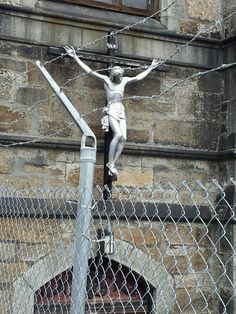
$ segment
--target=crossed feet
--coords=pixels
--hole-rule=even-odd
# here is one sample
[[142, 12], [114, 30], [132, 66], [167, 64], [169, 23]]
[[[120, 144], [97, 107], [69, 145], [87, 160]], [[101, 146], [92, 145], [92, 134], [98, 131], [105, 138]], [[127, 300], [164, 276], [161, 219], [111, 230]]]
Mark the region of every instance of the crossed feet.
[[114, 176], [112, 175], [117, 175], [118, 173], [117, 169], [115, 168], [114, 164], [110, 164], [109, 161], [106, 165], [106, 166], [109, 170], [109, 175]]

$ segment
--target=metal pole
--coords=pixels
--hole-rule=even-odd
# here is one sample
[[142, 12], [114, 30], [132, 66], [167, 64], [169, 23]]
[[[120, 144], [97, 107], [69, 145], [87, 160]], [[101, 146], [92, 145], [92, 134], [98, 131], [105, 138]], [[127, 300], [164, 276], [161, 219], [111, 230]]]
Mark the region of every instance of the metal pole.
[[[96, 155], [97, 145], [96, 138], [94, 134], [66, 96], [44, 67], [37, 60], [36, 64], [51, 86], [54, 91], [83, 133], [81, 141], [80, 158], [80, 176], [78, 194], [79, 192], [79, 201], [78, 206], [76, 227], [75, 244], [75, 255], [73, 272], [72, 293], [72, 297], [70, 310], [70, 314], [81, 314], [85, 312], [85, 303], [87, 295], [87, 285], [88, 261], [90, 254], [90, 227], [92, 216], [92, 204], [93, 184], [94, 172], [96, 160]], [[87, 139], [92, 139], [92, 144], [86, 143]]]
[[81, 314], [85, 312], [85, 303], [87, 295], [87, 285], [88, 265], [88, 261], [91, 247], [90, 246], [90, 227], [92, 216], [92, 212], [91, 208], [92, 204], [93, 182], [94, 172], [96, 157], [96, 148], [87, 147], [83, 146], [83, 141], [81, 146], [80, 169], [79, 201], [78, 208], [76, 229], [75, 250], [75, 258], [73, 271], [72, 294], [72, 299], [70, 311], [70, 314]]

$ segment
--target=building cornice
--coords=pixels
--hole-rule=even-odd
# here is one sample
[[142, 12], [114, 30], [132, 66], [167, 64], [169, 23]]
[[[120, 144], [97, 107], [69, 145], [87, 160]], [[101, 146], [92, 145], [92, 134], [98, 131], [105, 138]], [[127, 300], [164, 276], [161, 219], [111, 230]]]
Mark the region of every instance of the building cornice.
[[[205, 150], [200, 150], [188, 148], [183, 148], [167, 147], [155, 145], [147, 144], [140, 144], [127, 142], [123, 151], [123, 154], [140, 156], [159, 157], [171, 158], [194, 159], [216, 161], [229, 159], [236, 160], [236, 148], [232, 148], [219, 151]], [[0, 142], [3, 146], [1, 147], [6, 148], [10, 145], [9, 148], [20, 147], [51, 149], [74, 151], [80, 151], [80, 141], [73, 140], [55, 139], [46, 138], [43, 140], [32, 137], [18, 136], [6, 135], [0, 134]], [[98, 152], [103, 152], [104, 149], [103, 145], [103, 141], [98, 141]]]

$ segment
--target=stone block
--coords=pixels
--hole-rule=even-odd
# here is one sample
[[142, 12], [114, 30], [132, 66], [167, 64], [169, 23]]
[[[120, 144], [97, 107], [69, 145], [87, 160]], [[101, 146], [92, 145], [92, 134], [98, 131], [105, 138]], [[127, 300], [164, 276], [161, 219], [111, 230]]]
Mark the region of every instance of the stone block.
[[[16, 57], [23, 57], [29, 59], [37, 60], [41, 60], [43, 48], [35, 45], [31, 45], [19, 44], [11, 43], [10, 45], [10, 49], [11, 53], [10, 54]], [[35, 69], [37, 71], [38, 71], [36, 67]], [[30, 28], [30, 25], [29, 26]]]
[[[141, 168], [140, 167], [142, 166], [141, 159], [139, 156], [134, 156], [125, 154], [121, 154], [121, 155], [118, 160], [118, 166], [124, 168], [128, 166], [135, 167]], [[146, 167], [145, 165], [144, 168]]]
[[216, 150], [218, 141], [219, 131], [219, 124], [215, 123], [208, 122], [210, 123], [187, 122], [179, 120], [158, 120], [154, 129], [154, 141], [156, 144], [169, 145], [180, 146], [198, 149]]
[[[179, 288], [181, 289], [177, 289], [176, 294], [177, 298], [176, 302], [179, 306], [176, 305], [173, 311], [173, 313], [183, 312], [187, 314], [193, 313], [193, 309], [197, 310], [200, 314], [200, 312], [204, 313], [206, 312], [202, 312], [207, 305], [206, 300], [207, 295], [207, 291], [204, 291], [204, 296], [203, 294], [203, 290], [201, 289], [191, 288], [185, 289], [187, 288]], [[210, 296], [210, 291], [208, 291], [208, 296]], [[212, 313], [217, 313], [217, 311], [215, 312], [213, 311]]]
[[60, 121], [56, 120], [58, 121], [44, 121], [40, 123], [38, 130], [39, 133], [45, 136], [66, 137], [69, 137], [73, 135], [73, 129], [71, 124], [65, 123], [64, 121]]
[[114, 231], [115, 239], [118, 239], [132, 245], [132, 247], [137, 248], [143, 252], [148, 257], [150, 257], [159, 262], [162, 261], [162, 254], [164, 249], [161, 243], [161, 235], [160, 231], [158, 227], [153, 229], [149, 227], [151, 225], [145, 223], [141, 226], [131, 220], [128, 224], [126, 223], [120, 222], [118, 226], [114, 226]]
[[194, 223], [196, 224], [189, 226], [186, 224], [177, 223], [174, 227], [172, 223], [166, 223], [165, 226], [165, 235], [168, 240], [171, 244], [172, 245], [189, 245], [196, 246], [194, 245], [203, 246], [210, 246], [211, 244], [206, 225]]
[[9, 261], [9, 262], [15, 258], [16, 256], [17, 245], [16, 243], [6, 242], [0, 242], [0, 260], [3, 261]]
[[137, 111], [133, 111], [133, 107], [129, 106], [126, 109], [127, 124], [127, 128], [130, 129], [136, 129], [138, 125], [138, 127], [139, 129], [150, 130], [152, 129], [153, 123], [153, 119], [154, 115], [147, 112], [141, 111], [142, 110]]
[[[79, 78], [83, 81], [83, 85], [90, 89], [94, 90], [92, 91], [99, 90], [104, 91], [104, 85], [102, 81], [98, 80], [95, 78], [91, 76], [81, 76], [81, 78]], [[94, 63], [91, 63], [90, 65], [93, 70], [99, 70], [99, 68], [97, 65], [96, 67]], [[89, 63], [87, 62], [85, 63], [89, 65]], [[82, 71], [81, 75], [83, 73]], [[103, 72], [98, 72], [101, 73]], [[105, 74], [106, 76], [106, 73]]]
[[[163, 167], [163, 170], [165, 170], [167, 166], [168, 161], [164, 158], [152, 157], [146, 156], [142, 156], [141, 159], [141, 163], [142, 167], [147, 168], [151, 168], [155, 169], [156, 166], [161, 167]], [[172, 166], [173, 168], [173, 165]]]
[[178, 114], [182, 115], [184, 120], [185, 117], [191, 117], [197, 120], [201, 121], [218, 122], [220, 118], [221, 110], [221, 105], [222, 95], [220, 94], [203, 93], [193, 92], [187, 102], [186, 102], [178, 108]]
[[31, 125], [31, 121], [28, 117], [28, 119], [22, 119], [22, 112], [16, 111], [6, 106], [1, 106], [0, 104], [0, 119], [2, 123], [0, 123], [0, 131], [3, 132], [17, 131], [18, 134], [25, 131], [29, 130], [29, 129]]
[[40, 179], [39, 177], [27, 176], [21, 173], [20, 175], [20, 173], [16, 175], [15, 174], [10, 176], [6, 174], [0, 176], [1, 182], [4, 185], [13, 188], [20, 188], [18, 189], [26, 188], [41, 187], [43, 184], [44, 181], [42, 176]]
[[180, 27], [179, 25], [180, 31], [181, 33], [194, 35], [197, 34], [199, 26], [199, 24], [195, 21], [189, 20], [185, 20], [180, 22]]
[[12, 99], [13, 91], [13, 86], [12, 81], [14, 77], [13, 73], [7, 70], [4, 70], [0, 69], [0, 99], [3, 100], [10, 100]]
[[[171, 66], [170, 71], [168, 73], [168, 78], [180, 79], [180, 80], [183, 79], [187, 78], [197, 73], [199, 71], [195, 70], [197, 69], [186, 67], [173, 66], [175, 65]], [[172, 85], [174, 82], [173, 80]]]
[[80, 165], [78, 164], [67, 164], [66, 167], [66, 182], [70, 183], [72, 186], [77, 187], [78, 187], [80, 174]]
[[9, 283], [14, 281], [23, 273], [28, 269], [28, 267], [27, 263], [21, 262], [17, 263], [0, 263], [0, 282], [3, 283]]
[[29, 106], [30, 106], [36, 103], [37, 102], [47, 99], [49, 97], [48, 92], [46, 88], [26, 87], [20, 87], [17, 92], [16, 97], [16, 101], [21, 102]]
[[67, 186], [67, 185], [64, 178], [48, 178], [46, 180], [45, 178], [45, 183], [47, 186], [60, 187], [58, 186], [62, 187], [63, 185]]
[[46, 244], [38, 244], [24, 243], [20, 243], [18, 244], [17, 255], [18, 260], [22, 262], [28, 262], [26, 263], [32, 262], [36, 262], [40, 259], [46, 257], [44, 256], [48, 255], [51, 250], [55, 249], [54, 244], [52, 241], [50, 241]]
[[187, 0], [188, 9], [188, 13], [190, 17], [204, 21], [204, 20], [211, 21], [215, 21], [219, 19], [220, 18], [221, 10], [221, 4], [219, 0], [218, 4], [215, 0], [208, 0], [207, 2], [204, 0]]
[[168, 272], [171, 274], [187, 273], [186, 272], [189, 266], [189, 260], [187, 256], [179, 256], [163, 255], [162, 258], [163, 264]]
[[[71, 66], [68, 64], [65, 65], [65, 59], [58, 59], [57, 61], [49, 64], [48, 65], [47, 69], [50, 74], [57, 83], [59, 86], [64, 85], [67, 81], [77, 77], [80, 74], [84, 73], [83, 71], [76, 66], [74, 64], [73, 60], [70, 61], [73, 62], [73, 66]], [[74, 83], [75, 79], [71, 82]]]
[[209, 93], [216, 93], [218, 94], [222, 92], [223, 90], [223, 83], [222, 79], [221, 74], [216, 72], [212, 72], [205, 75], [200, 76], [198, 80], [198, 87], [201, 91]]
[[150, 96], [155, 95], [160, 93], [160, 80], [152, 78], [145, 78], [145, 80], [132, 83], [132, 84], [127, 85], [126, 89], [125, 90], [126, 94], [130, 95], [131, 96]]
[[105, 137], [104, 131], [102, 129], [101, 123], [97, 124], [89, 124], [89, 126], [94, 133], [98, 141], [99, 140], [104, 140], [104, 135]]
[[54, 240], [60, 236], [60, 232], [57, 220], [55, 219], [46, 220], [46, 219], [21, 218], [20, 218], [2, 218], [0, 221], [0, 241], [15, 241], [34, 244], [35, 243], [48, 243]]
[[9, 287], [3, 285], [2, 289], [0, 289], [0, 301], [1, 299], [0, 306], [0, 313], [3, 314], [11, 314], [11, 295], [12, 293]]
[[191, 264], [194, 271], [199, 272], [205, 271], [208, 267], [207, 264], [209, 263], [209, 259], [212, 255], [214, 250], [214, 248], [207, 248], [202, 247], [204, 248], [190, 248], [189, 251], [189, 256], [191, 260]]
[[74, 238], [76, 231], [76, 219], [63, 219], [65, 220], [60, 220], [58, 223], [58, 225], [60, 229], [60, 236], [63, 241], [63, 243], [71, 243], [74, 239]]
[[203, 273], [190, 273], [192, 274], [176, 275], [174, 276], [176, 288], [178, 289], [183, 288], [187, 288], [185, 289], [192, 288], [200, 288], [204, 286], [204, 278], [205, 280]]
[[[27, 67], [28, 73], [26, 74], [27, 80], [27, 81], [31, 86], [34, 85], [41, 85], [47, 87], [47, 83], [44, 77], [38, 69], [35, 64], [35, 62], [31, 62], [28, 58]], [[47, 95], [44, 95], [44, 99], [45, 97]], [[41, 57], [40, 58], [41, 60]]]
[[[101, 188], [103, 185], [103, 181], [104, 171], [104, 167], [102, 166], [96, 166], [94, 176], [94, 185], [99, 185]], [[78, 177], [78, 181], [79, 183], [79, 179]]]
[[138, 228], [136, 225], [133, 226], [129, 224], [129, 226], [119, 226], [119, 227], [115, 229], [115, 237], [119, 238], [120, 240], [125, 241], [134, 245], [138, 248], [152, 248], [156, 246], [160, 243], [161, 239], [160, 229], [156, 228], [155, 229], [155, 230], [151, 227], [147, 225], [145, 227], [145, 224]]
[[128, 142], [139, 143], [147, 143], [149, 141], [150, 135], [150, 131], [146, 130], [130, 129], [128, 129], [127, 132], [127, 138]]
[[27, 156], [23, 150], [23, 152], [18, 154], [18, 158], [21, 159], [22, 163], [25, 165], [27, 165], [40, 168], [46, 167], [48, 166], [48, 162], [46, 159], [45, 154], [43, 150], [39, 150], [37, 151], [29, 150]]
[[142, 169], [134, 167], [127, 167], [127, 168], [119, 170], [119, 167], [118, 170], [118, 180], [116, 184], [118, 185], [125, 186], [139, 185], [140, 186], [147, 184], [148, 185], [152, 185], [153, 183], [153, 172], [151, 168]]
[[42, 166], [37, 166], [26, 164], [24, 167], [23, 171], [30, 174], [34, 173], [35, 174], [42, 174], [50, 176], [63, 176], [64, 174], [64, 169], [61, 169], [57, 167], [49, 166], [48, 167]]
[[[215, 172], [216, 171], [211, 169], [211, 165], [206, 162], [205, 164], [203, 163], [202, 165], [192, 161], [185, 160], [181, 162], [181, 164], [174, 161], [170, 162], [172, 163], [155, 165], [154, 167], [154, 182], [159, 182], [162, 187], [166, 187], [167, 190], [175, 190], [168, 183], [172, 183], [179, 192], [178, 197], [183, 198], [185, 191], [187, 194], [184, 196], [188, 197], [188, 190], [182, 185], [185, 180], [190, 187], [195, 185], [198, 179], [202, 182], [209, 180], [209, 176], [214, 178]], [[196, 197], [195, 193], [193, 196]]]
[[18, 60], [14, 60], [6, 58], [0, 58], [0, 69], [10, 70], [13, 71], [22, 72], [26, 71], [26, 62], [23, 62]]
[[69, 164], [75, 163], [79, 163], [80, 159], [80, 154], [76, 152], [72, 151], [63, 151], [55, 150], [51, 149], [53, 150], [47, 150], [46, 153], [46, 160], [48, 160], [51, 164], [64, 163], [71, 163]]
[[8, 149], [0, 151], [0, 158], [1, 162], [0, 167], [0, 173], [3, 174], [9, 174], [13, 172], [14, 170], [14, 158], [12, 152], [11, 153]]

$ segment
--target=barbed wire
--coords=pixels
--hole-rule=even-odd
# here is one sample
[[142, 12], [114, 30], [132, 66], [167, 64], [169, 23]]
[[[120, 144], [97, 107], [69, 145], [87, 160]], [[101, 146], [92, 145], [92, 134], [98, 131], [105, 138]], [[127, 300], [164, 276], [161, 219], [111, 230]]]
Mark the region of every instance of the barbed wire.
[[[201, 34], [205, 34], [211, 31], [216, 27], [219, 25], [222, 26], [222, 23], [236, 14], [236, 11], [235, 11], [218, 21], [212, 26], [208, 29], [203, 31], [204, 30], [200, 30], [191, 40], [187, 41], [184, 45], [180, 46], [178, 46], [172, 54], [167, 58], [159, 61], [159, 66], [163, 65], [169, 61], [178, 53], [179, 53], [185, 48], [198, 38]], [[18, 118], [10, 122], [6, 122], [2, 121], [1, 120], [0, 125], [11, 125], [15, 123], [19, 123], [20, 121], [28, 116], [28, 114], [32, 113], [35, 108], [37, 108], [39, 103], [49, 101], [54, 95], [51, 96], [42, 100], [38, 101], [29, 108], [27, 112], [23, 112], [21, 116]], [[62, 88], [68, 84], [72, 81], [82, 76], [88, 75], [88, 73], [83, 73], [67, 80], [61, 87]], [[128, 67], [123, 69], [131, 71], [133, 70], [136, 71], [144, 68], [148, 66], [141, 66], [139, 67], [134, 68]], [[110, 70], [109, 69], [109, 67], [95, 71], [97, 72]], [[142, 96], [136, 96], [132, 96], [129, 98], [137, 99], [137, 97], [138, 97], [140, 100]], [[146, 21], [151, 17], [147, 17], [141, 21]], [[169, 7], [174, 4], [177, 0], [171, 3], [168, 7]], [[156, 11], [152, 16], [158, 13]], [[147, 98], [148, 96], [143, 96], [144, 97], [142, 98]], [[124, 28], [122, 29], [117, 31], [117, 32], [123, 30]], [[65, 53], [64, 56], [68, 54], [69, 53]], [[167, 7], [163, 8], [167, 10]], [[22, 73], [26, 73], [28, 71], [26, 71]], [[149, 96], [150, 99], [150, 97], [155, 97], [153, 96]], [[110, 36], [109, 34], [105, 36]], [[52, 61], [56, 59], [52, 59], [51, 61]], [[46, 62], [49, 63], [49, 61]], [[61, 55], [60, 58], [62, 57]]]
[[[122, 32], [122, 31], [131, 29], [132, 28], [139, 24], [143, 24], [147, 22], [147, 21], [163, 11], [165, 11], [173, 5], [178, 0], [175, 0], [167, 6], [155, 12], [151, 15], [135, 23], [127, 25], [124, 27], [116, 31], [101, 37], [93, 41], [78, 48], [77, 47], [77, 51], [78, 51], [93, 45], [102, 40], [106, 38], [108, 38]], [[23, 112], [20, 117], [10, 122], [0, 121], [0, 125], [11, 125], [15, 123], [19, 123], [20, 121], [28, 116], [28, 114], [32, 113], [33, 111], [39, 103], [44, 102], [45, 102], [51, 99], [51, 98], [55, 96], [53, 95], [49, 97], [37, 102], [31, 106], [27, 112]], [[18, 78], [23, 76], [37, 69], [37, 67], [36, 66], [31, 69], [25, 71], [20, 74], [15, 76], [12, 80], [12, 83], [18, 79]], [[46, 65], [55, 61], [68, 55], [68, 52], [66, 52], [57, 57], [43, 63], [42, 64], [42, 65]], [[68, 83], [81, 76], [87, 75], [89, 73], [84, 73], [74, 78], [70, 79], [61, 86], [61, 88], [68, 84]], [[104, 68], [106, 69], [98, 70], [98, 72], [101, 71], [109, 70], [109, 68]], [[1, 86], [9, 85], [8, 81], [5, 85], [1, 83]], [[128, 69], [131, 70], [130, 66]], [[140, 67], [140, 69], [142, 68], [144, 67]]]
[[[154, 99], [162, 97], [162, 96], [170, 91], [176, 87], [191, 79], [195, 78], [199, 78], [204, 75], [206, 75], [210, 73], [226, 69], [231, 67], [236, 66], [236, 62], [232, 62], [234, 63], [224, 64], [223, 64], [215, 68], [208, 70], [200, 72], [195, 73], [189, 76], [188, 77], [175, 82], [166, 90], [159, 94], [154, 94], [150, 96], [136, 96], [138, 95], [126, 97], [122, 98], [125, 100], [130, 99], [136, 100], [143, 99], [147, 99], [154, 100]], [[227, 102], [231, 101], [232, 100], [228, 100]], [[224, 103], [227, 101], [223, 102]]]
[[[51, 137], [53, 137], [68, 129], [72, 128], [75, 125], [74, 122], [73, 122], [68, 125], [64, 127], [63, 127], [56, 131], [52, 133], [48, 134], [48, 136], [43, 136], [37, 137], [31, 140], [18, 142], [13, 143], [9, 144], [4, 144], [0, 143], [0, 147], [6, 147], [20, 146], [32, 144], [37, 142], [41, 142], [46, 141]], [[100, 107], [102, 108], [95, 108], [90, 111], [89, 112], [80, 114], [80, 118], [84, 118], [89, 115], [104, 110], [105, 107]]]
[[[1, 121], [0, 120], [0, 125], [10, 125], [21, 122], [24, 119], [35, 110], [38, 106], [40, 104], [48, 101], [57, 96], [53, 93], [52, 95], [46, 98], [39, 100], [38, 100], [33, 104], [32, 104], [28, 110], [23, 112], [20, 116], [20, 117], [16, 119], [9, 122]], [[88, 73], [82, 73], [80, 74], [75, 76], [69, 79], [60, 86], [60, 89], [63, 90], [63, 88], [73, 81], [81, 78], [81, 77], [89, 75]], [[136, 71], [140, 69], [144, 69], [148, 66], [141, 66], [133, 68], [131, 67], [124, 67], [123, 69], [126, 71]], [[95, 71], [93, 71], [98, 73], [110, 70], [110, 67], [106, 67]], [[74, 94], [76, 92], [71, 92], [71, 94]]]
[[[37, 101], [33, 104], [31, 105], [29, 109], [21, 114], [19, 118], [16, 119], [9, 122], [1, 121], [0, 120], [0, 125], [10, 125], [21, 122], [24, 119], [35, 110], [38, 106], [40, 104], [48, 101], [57, 96], [52, 92], [52, 95], [48, 97]], [[80, 78], [81, 77], [88, 75], [87, 73], [82, 73], [70, 79], [69, 79], [60, 86], [61, 90], [72, 81]], [[98, 70], [96, 72], [104, 71], [108, 69], [109, 68], [106, 68]]]
[[[154, 99], [160, 98], [165, 94], [172, 90], [173, 89], [177, 86], [182, 84], [188, 80], [195, 78], [199, 78], [204, 75], [221, 70], [226, 69], [233, 66], [236, 66], [236, 62], [235, 62], [227, 64], [223, 64], [213, 69], [196, 73], [172, 84], [168, 89], [159, 94], [155, 94], [150, 96], [134, 96], [126, 97], [122, 98], [125, 100], [130, 99], [136, 100], [143, 99], [155, 100]], [[59, 134], [65, 130], [72, 127], [75, 123], [72, 123], [68, 125], [68, 126], [60, 128], [60, 129], [48, 135], [48, 137], [43, 136], [44, 137], [38, 137], [32, 140], [9, 144], [0, 144], [1, 147], [4, 147], [19, 146], [32, 144], [38, 142], [47, 141], [49, 136], [50, 138]], [[103, 111], [105, 107], [100, 107], [102, 108], [95, 108], [88, 112], [80, 114], [81, 118], [84, 118], [89, 115], [98, 112]], [[227, 100], [230, 101], [232, 100]]]
[[[135, 99], [133, 100], [142, 99], [154, 99], [158, 98], [162, 96], [172, 89], [186, 81], [192, 78], [207, 74], [211, 72], [217, 71], [234, 65], [235, 63], [229, 64], [224, 64], [216, 68], [202, 72], [199, 72], [188, 77], [182, 80], [178, 81], [173, 84], [166, 90], [160, 94], [156, 94], [149, 96], [136, 96], [136, 95], [128, 97], [124, 97], [124, 99]], [[204, 31], [201, 30], [190, 40], [183, 45], [177, 47], [175, 51], [168, 58], [159, 61], [159, 65], [163, 65], [176, 55], [176, 54], [181, 52], [185, 48], [200, 36]], [[54, 93], [53, 95], [45, 99], [37, 101], [28, 111], [23, 113], [20, 118], [14, 120], [10, 122], [1, 121], [0, 124], [7, 125], [20, 122], [23, 119], [29, 114], [36, 108], [38, 104], [49, 100], [53, 97], [55, 97]], [[212, 30], [219, 25], [221, 26], [223, 22], [231, 17], [236, 14], [236, 12], [231, 13], [231, 14], [217, 22], [207, 30], [205, 30], [204, 33], [208, 32]], [[82, 76], [88, 75], [88, 73], [83, 73], [67, 80], [61, 87], [62, 88], [64, 87], [72, 81]], [[97, 111], [103, 110], [104, 107], [100, 108], [96, 108], [89, 112], [80, 115], [84, 117]], [[13, 143], [16, 145], [27, 144], [44, 139], [41, 137], [31, 141], [17, 143]], [[143, 68], [145, 68], [148, 66], [141, 66], [136, 68], [126, 67], [131, 71], [136, 71]], [[63, 128], [57, 131], [50, 136], [57, 135], [55, 134], [62, 132]], [[97, 71], [104, 71], [110, 68], [105, 68]], [[174, 1], [170, 4], [172, 5], [177, 1]], [[13, 144], [3, 145], [4, 146], [8, 146]], [[146, 20], [150, 17], [143, 19]], [[107, 37], [110, 35], [106, 35]], [[52, 61], [56, 59], [50, 60]], [[23, 72], [26, 73], [27, 71]], [[134, 24], [137, 25], [137, 23]], [[49, 63], [49, 61], [46, 62]]]
[[[217, 71], [229, 68], [236, 65], [236, 62], [228, 64], [223, 64], [220, 66], [209, 70], [196, 73], [188, 77], [176, 82], [173, 84], [166, 90], [159, 94], [155, 94], [150, 96], [138, 96], [124, 97], [124, 100], [129, 99], [137, 100], [142, 99], [148, 99], [153, 100], [161, 97], [177, 86], [182, 84], [188, 80], [192, 79], [193, 78], [198, 78], [204, 75]], [[17, 146], [26, 145], [41, 141], [48, 140], [48, 137], [43, 136], [45, 137], [36, 137], [38, 138], [32, 140], [15, 143], [9, 144], [0, 144], [1, 147], [6, 147]], [[103, 110], [106, 107], [101, 107], [103, 108], [95, 108], [92, 110], [86, 113], [81, 113], [81, 117], [83, 118], [89, 115]], [[55, 136], [60, 133], [66, 129], [70, 128], [75, 124], [73, 123], [72, 123], [65, 127], [64, 127], [53, 133], [49, 134], [49, 138]], [[232, 100], [228, 100], [228, 102], [230, 101]]]
[[[170, 3], [170, 4], [163, 8], [156, 11], [152, 14], [151, 15], [140, 20], [134, 23], [130, 24], [127, 25], [120, 29], [116, 31], [110, 32], [110, 33], [100, 37], [97, 39], [93, 41], [76, 48], [76, 51], [79, 51], [89, 47], [96, 44], [101, 41], [105, 39], [107, 39], [113, 36], [121, 33], [126, 30], [129, 30], [140, 24], [144, 24], [149, 20], [160, 13], [166, 11], [178, 1], [179, 0], [175, 0]], [[68, 52], [67, 52], [49, 61], [47, 61], [42, 65], [45, 65], [54, 61], [57, 60], [57, 59], [68, 55]]]
[[[76, 51], [79, 51], [85, 48], [87, 48], [94, 45], [103, 40], [106, 39], [110, 38], [110, 37], [121, 33], [126, 30], [129, 30], [140, 24], [144, 24], [149, 20], [160, 13], [166, 11], [178, 1], [179, 0], [175, 0], [170, 3], [170, 4], [163, 8], [156, 11], [152, 14], [151, 15], [131, 24], [129, 24], [118, 30], [105, 35], [98, 38], [86, 44], [79, 46], [81, 47], [76, 48]], [[64, 52], [66, 53], [61, 53], [61, 55], [49, 60], [42, 63], [43, 66], [51, 63], [68, 55], [68, 52]], [[32, 69], [28, 70], [25, 71], [15, 77], [12, 81], [13, 82], [18, 79], [18, 78], [31, 72], [37, 69], [36, 65]]]

